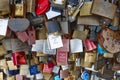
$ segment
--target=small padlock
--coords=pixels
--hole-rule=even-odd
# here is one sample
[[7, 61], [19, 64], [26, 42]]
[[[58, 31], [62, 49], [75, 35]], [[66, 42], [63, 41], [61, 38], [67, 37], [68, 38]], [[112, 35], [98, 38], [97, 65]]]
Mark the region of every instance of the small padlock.
[[96, 30], [97, 29], [95, 25], [94, 27], [90, 27], [91, 30], [90, 33], [89, 37], [91, 41], [97, 41]]
[[12, 9], [12, 17], [26, 17], [26, 0], [12, 0], [11, 4], [12, 2], [11, 6], [12, 5], [13, 8]]
[[70, 17], [69, 18], [70, 23], [71, 22], [75, 21], [76, 17], [79, 12], [81, 7], [83, 6], [84, 2], [84, 0], [80, 1], [78, 6]]
[[69, 7], [68, 10], [68, 15], [71, 16], [72, 15], [76, 8], [74, 7]]

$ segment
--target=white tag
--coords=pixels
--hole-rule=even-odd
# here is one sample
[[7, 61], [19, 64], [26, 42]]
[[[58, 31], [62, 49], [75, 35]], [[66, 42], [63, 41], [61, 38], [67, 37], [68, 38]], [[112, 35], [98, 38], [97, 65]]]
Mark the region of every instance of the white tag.
[[70, 41], [70, 45], [71, 53], [74, 53], [83, 52], [83, 47], [82, 40], [78, 39], [71, 39]]
[[1, 59], [0, 62], [0, 68], [3, 69], [8, 69], [8, 68], [7, 64], [6, 59]]
[[76, 66], [80, 66], [80, 58], [76, 58]]
[[5, 36], [7, 31], [8, 19], [0, 19], [0, 35], [1, 35]]
[[62, 40], [60, 35], [57, 35], [52, 34], [48, 35], [48, 44], [50, 47], [50, 49], [54, 49], [58, 48], [63, 47], [63, 45]]
[[29, 72], [29, 66], [27, 65], [20, 65], [20, 75], [27, 75]]
[[60, 69], [60, 67], [58, 66], [54, 66], [52, 72], [56, 73], [57, 75]]
[[17, 68], [17, 66], [15, 66], [12, 60], [11, 61], [7, 61], [7, 65], [8, 63], [9, 70], [16, 70]]
[[55, 17], [60, 16], [62, 14], [60, 12], [52, 11], [52, 6], [48, 12], [46, 12], [47, 19], [51, 19]]
[[68, 69], [68, 65], [62, 65], [61, 68], [62, 66], [62, 70], [67, 70]]
[[36, 75], [36, 79], [43, 79], [43, 74], [41, 73], [37, 74]]
[[44, 40], [37, 40], [34, 42], [36, 43], [32, 45], [32, 51], [41, 52], [43, 52], [43, 46]]
[[30, 75], [30, 70], [26, 77], [29, 78], [34, 78], [34, 75]]
[[56, 53], [56, 49], [49, 49], [49, 47], [47, 41], [48, 40], [44, 40], [43, 51], [44, 54], [55, 55]]

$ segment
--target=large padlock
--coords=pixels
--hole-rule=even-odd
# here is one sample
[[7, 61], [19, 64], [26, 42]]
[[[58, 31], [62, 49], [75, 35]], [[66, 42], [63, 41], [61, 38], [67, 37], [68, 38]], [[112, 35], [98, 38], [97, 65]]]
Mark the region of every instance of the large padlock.
[[94, 0], [93, 3], [92, 10], [91, 8], [91, 13], [94, 14], [104, 17], [111, 19], [113, 19], [116, 11], [117, 6], [113, 4], [108, 2], [109, 1], [101, 0]]

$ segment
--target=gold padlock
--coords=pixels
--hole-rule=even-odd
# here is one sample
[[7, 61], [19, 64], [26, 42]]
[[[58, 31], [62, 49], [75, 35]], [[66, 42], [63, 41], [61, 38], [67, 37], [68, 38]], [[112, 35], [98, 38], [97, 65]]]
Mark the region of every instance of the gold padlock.
[[91, 11], [92, 3], [94, 2], [90, 1], [92, 2], [84, 2], [84, 5], [81, 7], [80, 12], [80, 16], [87, 16], [92, 15], [90, 11]]
[[22, 4], [16, 4], [15, 7], [15, 16], [23, 16], [24, 14], [24, 5]]
[[75, 61], [77, 57], [78, 54], [76, 53], [74, 54], [70, 54], [69, 59], [68, 57], [68, 61]]
[[74, 67], [75, 63], [74, 61], [68, 61], [68, 70], [70, 71], [74, 71]]
[[35, 8], [36, 0], [27, 0], [27, 12], [35, 12]]
[[84, 62], [84, 60], [85, 59], [81, 58], [81, 64], [79, 64], [83, 67], [86, 67], [91, 68], [92, 67], [92, 63], [88, 62]]
[[92, 63], [96, 61], [96, 53], [92, 52], [85, 52], [85, 60], [83, 61], [87, 62], [91, 62]]
[[11, 1], [7, 0], [0, 0], [0, 13], [1, 17], [3, 15], [9, 14], [10, 12], [10, 7], [9, 2]]
[[77, 8], [72, 15], [72, 19], [74, 20], [79, 12], [81, 7], [83, 6], [83, 2], [81, 2]]
[[113, 19], [117, 8], [117, 6], [104, 0], [94, 0], [91, 11], [91, 13], [97, 15], [111, 19]]
[[119, 14], [117, 13], [115, 13], [115, 15], [112, 21], [112, 26], [118, 26], [119, 24], [119, 20], [120, 22], [119, 18]]

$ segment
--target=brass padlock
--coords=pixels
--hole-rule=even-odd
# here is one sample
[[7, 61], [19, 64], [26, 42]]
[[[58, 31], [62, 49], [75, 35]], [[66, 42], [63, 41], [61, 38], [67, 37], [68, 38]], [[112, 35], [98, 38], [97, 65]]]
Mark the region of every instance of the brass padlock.
[[3, 15], [9, 14], [10, 13], [10, 9], [9, 0], [0, 0], [0, 13], [1, 17]]
[[0, 45], [0, 49], [1, 53], [0, 51], [0, 56], [2, 56], [6, 54], [7, 54], [7, 52], [3, 45]]
[[92, 63], [96, 61], [96, 53], [92, 52], [85, 52], [85, 58], [84, 62], [88, 62]]
[[24, 10], [23, 4], [16, 4], [15, 7], [15, 16], [23, 16], [23, 8]]
[[12, 14], [12, 17], [26, 17], [26, 10], [27, 12], [26, 8], [27, 4], [26, 6], [26, 0], [13, 0], [12, 3], [13, 7], [14, 5], [12, 12], [13, 16]]
[[69, 7], [68, 10], [68, 15], [71, 16], [72, 15], [76, 8], [74, 7]]
[[69, 59], [68, 57], [68, 61], [76, 61], [77, 55], [79, 54], [75, 53], [77, 54], [70, 54]]
[[90, 1], [92, 2], [84, 2], [84, 5], [81, 7], [80, 12], [80, 16], [87, 16], [92, 15], [90, 11], [91, 11], [92, 3], [94, 2]]
[[113, 19], [116, 11], [117, 6], [113, 4], [108, 2], [109, 1], [103, 0], [94, 0], [93, 3], [91, 11], [91, 13], [97, 15], [111, 19]]
[[35, 12], [35, 6], [36, 0], [27, 0], [27, 12]]
[[84, 62], [84, 60], [85, 59], [81, 58], [81, 64], [80, 64], [82, 67], [86, 67], [91, 68], [92, 67], [92, 63], [90, 62]]
[[82, 0], [81, 2], [80, 0], [78, 7], [74, 10], [73, 14], [69, 17], [69, 21], [71, 22], [75, 21], [76, 17], [79, 12], [81, 7], [83, 6], [84, 2], [84, 0]]
[[115, 13], [115, 15], [112, 21], [112, 26], [118, 26], [119, 24], [119, 20], [120, 22], [119, 17], [119, 13]]

